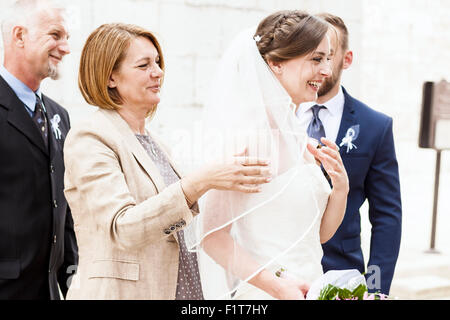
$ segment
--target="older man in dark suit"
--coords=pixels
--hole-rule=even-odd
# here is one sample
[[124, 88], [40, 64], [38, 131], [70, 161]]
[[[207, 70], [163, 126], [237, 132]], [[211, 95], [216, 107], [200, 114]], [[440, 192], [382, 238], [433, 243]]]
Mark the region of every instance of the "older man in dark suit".
[[64, 173], [63, 152], [64, 140], [70, 126], [67, 111], [54, 101], [42, 94], [40, 90], [41, 81], [48, 77], [58, 79], [58, 66], [64, 56], [70, 52], [67, 40], [68, 34], [62, 10], [48, 1], [28, 0], [19, 0], [11, 7], [6, 19], [2, 23], [2, 33], [4, 44], [4, 62], [0, 69], [0, 299], [60, 299], [60, 291], [65, 296], [71, 271], [77, 263], [78, 257], [72, 217], [63, 193], [63, 177]]

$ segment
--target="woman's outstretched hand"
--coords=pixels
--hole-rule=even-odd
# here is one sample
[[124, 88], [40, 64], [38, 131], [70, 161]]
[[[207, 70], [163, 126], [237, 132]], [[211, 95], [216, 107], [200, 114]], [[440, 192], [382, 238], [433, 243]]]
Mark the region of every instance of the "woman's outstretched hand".
[[246, 156], [246, 149], [243, 152], [235, 155], [224, 162], [209, 165], [183, 178], [181, 182], [183, 190], [187, 198], [192, 202], [197, 201], [203, 194], [212, 189], [236, 191], [247, 193], [256, 193], [261, 191], [261, 184], [269, 183], [272, 179], [268, 160]]

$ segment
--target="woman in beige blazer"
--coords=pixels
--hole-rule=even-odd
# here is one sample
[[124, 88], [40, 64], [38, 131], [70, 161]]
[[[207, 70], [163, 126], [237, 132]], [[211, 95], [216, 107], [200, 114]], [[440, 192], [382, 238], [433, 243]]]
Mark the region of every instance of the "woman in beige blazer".
[[183, 228], [190, 223], [197, 212], [196, 201], [210, 189], [232, 190], [250, 193], [259, 191], [259, 185], [270, 181], [267, 162], [237, 155], [224, 164], [212, 165], [182, 178], [158, 139], [145, 128], [145, 119], [154, 113], [160, 100], [159, 93], [163, 77], [164, 61], [160, 45], [152, 33], [137, 26], [121, 24], [102, 25], [90, 35], [84, 47], [80, 62], [79, 87], [87, 103], [100, 107], [89, 119], [73, 127], [67, 136], [64, 149], [65, 170], [65, 194], [72, 211], [79, 248], [79, 266], [68, 293], [67, 299], [203, 299], [195, 253], [188, 252], [184, 240]]

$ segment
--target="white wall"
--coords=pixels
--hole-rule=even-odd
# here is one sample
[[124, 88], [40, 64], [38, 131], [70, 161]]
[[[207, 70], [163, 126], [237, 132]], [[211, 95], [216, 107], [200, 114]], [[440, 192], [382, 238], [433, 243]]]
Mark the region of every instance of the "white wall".
[[[450, 1], [446, 0], [314, 0], [226, 0], [80, 0], [76, 1], [62, 0], [69, 7], [72, 37], [70, 41], [72, 52], [64, 61], [64, 77], [59, 81], [45, 80], [42, 90], [68, 108], [74, 124], [94, 110], [84, 102], [77, 88], [78, 63], [83, 43], [91, 31], [103, 23], [112, 22], [135, 23], [148, 28], [158, 35], [163, 45], [167, 66], [162, 102], [151, 127], [164, 136], [169, 144], [177, 148], [176, 130], [181, 128], [191, 130], [195, 121], [199, 116], [209, 81], [221, 53], [238, 31], [246, 27], [255, 25], [265, 16], [279, 9], [304, 9], [312, 13], [326, 11], [341, 16], [349, 26], [351, 47], [354, 51], [355, 59], [352, 68], [344, 73], [344, 84], [351, 94], [376, 109], [393, 117], [397, 151], [400, 168], [404, 214], [403, 245], [426, 249], [429, 236], [434, 178], [435, 151], [417, 148], [422, 87], [424, 81], [450, 80]], [[450, 242], [450, 235], [444, 234], [450, 224], [450, 183], [450, 154], [443, 153], [437, 246], [444, 251]], [[369, 225], [365, 218], [363, 236], [367, 250]], [[0, 15], [4, 6], [12, 0], [1, 0]]]

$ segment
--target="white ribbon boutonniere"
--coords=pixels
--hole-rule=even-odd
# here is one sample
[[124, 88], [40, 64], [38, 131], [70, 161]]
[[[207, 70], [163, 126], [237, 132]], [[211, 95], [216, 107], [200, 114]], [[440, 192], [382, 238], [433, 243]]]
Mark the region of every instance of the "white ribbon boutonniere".
[[360, 127], [359, 125], [356, 125], [351, 127], [347, 130], [345, 137], [342, 140], [340, 146], [339, 144], [340, 147], [345, 146], [347, 146], [347, 153], [354, 148], [357, 149], [356, 145], [352, 143], [358, 138]]
[[53, 117], [50, 121], [52, 128], [52, 130], [54, 134], [56, 139], [59, 140], [61, 139], [61, 131], [59, 127], [59, 124], [61, 120], [60, 116], [57, 114], [53, 116]]

